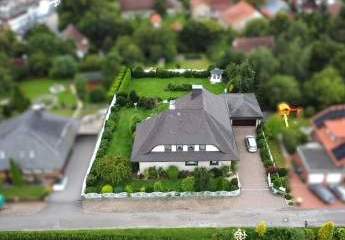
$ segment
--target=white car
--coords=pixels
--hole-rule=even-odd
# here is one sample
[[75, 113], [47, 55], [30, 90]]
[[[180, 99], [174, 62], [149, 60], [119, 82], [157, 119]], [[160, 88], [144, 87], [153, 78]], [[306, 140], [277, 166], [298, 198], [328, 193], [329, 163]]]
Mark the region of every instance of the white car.
[[257, 147], [256, 138], [253, 136], [249, 135], [245, 137], [245, 142], [248, 152], [255, 153], [253, 152], [257, 152]]

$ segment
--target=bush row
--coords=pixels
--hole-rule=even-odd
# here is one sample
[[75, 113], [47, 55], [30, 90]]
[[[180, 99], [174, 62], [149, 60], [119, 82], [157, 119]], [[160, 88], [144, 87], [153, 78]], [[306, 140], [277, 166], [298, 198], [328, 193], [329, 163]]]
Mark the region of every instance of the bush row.
[[192, 89], [192, 84], [175, 84], [169, 83], [166, 89], [164, 90], [167, 91], [191, 91]]
[[108, 93], [108, 97], [110, 100], [114, 97], [115, 93], [117, 93], [124, 78], [127, 71], [127, 69], [126, 67], [122, 67], [119, 73], [115, 79]]
[[134, 104], [137, 104], [137, 107], [140, 107], [146, 109], [152, 109], [156, 107], [157, 103], [159, 100], [155, 98], [149, 97], [139, 97], [135, 91], [133, 89], [129, 94], [125, 92], [119, 92], [117, 95], [117, 103], [116, 101], [117, 106], [122, 107], [133, 107]]
[[[18, 239], [25, 240], [78, 240], [104, 239], [111, 240], [139, 240], [137, 239], [146, 240], [197, 240], [201, 239], [208, 240], [234, 240], [234, 232], [238, 230], [238, 228], [181, 228], [177, 229], [131, 229], [97, 230], [50, 231], [30, 232], [26, 232], [22, 231], [18, 232], [0, 232], [0, 240], [14, 240]], [[247, 235], [246, 240], [268, 239], [287, 240], [317, 240], [321, 239], [317, 228], [268, 228], [263, 237], [259, 237], [255, 228], [241, 228]], [[338, 228], [333, 231], [332, 236], [327, 240], [345, 240], [345, 228]]]
[[122, 82], [118, 90], [118, 92], [123, 93], [128, 93], [130, 85], [132, 79], [131, 70], [132, 69], [128, 68], [127, 69], [124, 76], [123, 77]]
[[260, 150], [260, 153], [261, 159], [265, 167], [266, 171], [266, 173], [270, 173], [272, 183], [274, 188], [279, 190], [281, 186], [282, 187], [286, 189], [286, 193], [290, 191], [289, 187], [288, 174], [288, 170], [285, 168], [277, 168], [274, 162], [274, 159], [271, 159], [269, 152], [269, 148], [264, 136], [264, 125], [262, 124], [258, 126], [257, 131], [257, 143]]
[[157, 78], [171, 78], [176, 77], [197, 78], [205, 78], [209, 77], [209, 71], [207, 70], [202, 71], [188, 70], [181, 72], [174, 71], [167, 69], [158, 68], [154, 70], [146, 72], [144, 70], [142, 67], [136, 67], [132, 70], [132, 74], [134, 78], [144, 78], [148, 77]]

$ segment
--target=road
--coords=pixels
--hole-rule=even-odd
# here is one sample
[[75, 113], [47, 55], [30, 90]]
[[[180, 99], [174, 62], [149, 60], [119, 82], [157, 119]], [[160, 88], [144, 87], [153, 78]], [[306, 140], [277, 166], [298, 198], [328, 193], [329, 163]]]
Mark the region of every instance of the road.
[[[29, 215], [3, 215], [0, 211], [0, 230], [52, 230], [75, 229], [108, 228], [147, 228], [170, 227], [215, 227], [238, 226], [254, 226], [264, 219], [271, 226], [304, 226], [304, 221], [308, 220], [310, 226], [318, 226], [330, 219], [339, 225], [345, 225], [345, 209], [331, 210], [301, 210], [289, 207], [273, 206], [269, 207], [255, 207], [258, 201], [253, 202], [253, 208], [237, 208], [242, 205], [232, 205], [241, 198], [208, 199], [164, 200], [148, 200], [144, 201], [132, 200], [126, 200], [112, 201], [102, 200], [87, 202], [79, 201], [79, 194], [81, 187], [82, 176], [86, 171], [95, 141], [92, 137], [79, 138], [66, 172], [70, 179], [65, 192], [55, 193], [50, 197], [47, 208]], [[121, 204], [138, 206], [130, 211], [115, 210]], [[111, 211], [101, 211], [99, 206], [107, 206], [105, 205], [115, 206]], [[174, 208], [169, 206], [175, 206], [178, 200], [180, 205]], [[148, 205], [155, 207], [150, 209], [144, 207]], [[154, 206], [168, 206], [163, 208]]]

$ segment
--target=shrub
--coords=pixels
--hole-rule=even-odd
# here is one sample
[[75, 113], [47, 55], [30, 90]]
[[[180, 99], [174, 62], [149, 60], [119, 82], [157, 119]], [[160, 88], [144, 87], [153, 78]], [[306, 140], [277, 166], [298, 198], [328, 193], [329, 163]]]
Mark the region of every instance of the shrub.
[[183, 170], [179, 172], [179, 174], [178, 178], [184, 179], [185, 178], [189, 176], [192, 176], [192, 173], [191, 172], [186, 170]]
[[98, 175], [99, 176], [105, 181], [117, 186], [122, 184], [124, 182], [130, 178], [131, 172], [129, 162], [127, 159], [121, 158], [117, 156], [107, 156], [95, 162], [95, 170]]
[[285, 197], [286, 200], [291, 200], [292, 199], [292, 195], [288, 194], [286, 194]]
[[164, 192], [164, 190], [163, 185], [161, 181], [158, 181], [154, 183], [153, 187], [155, 192]]
[[141, 107], [147, 109], [152, 109], [156, 106], [156, 102], [154, 98], [148, 97], [142, 97], [139, 99], [138, 106], [139, 107]]
[[260, 238], [264, 237], [264, 236], [267, 232], [267, 223], [264, 221], [263, 221], [259, 223], [256, 227], [255, 231]]
[[304, 228], [305, 240], [315, 240], [316, 238], [316, 237], [315, 233], [313, 229], [310, 229], [306, 228], [305, 230]]
[[223, 166], [222, 169], [223, 173], [223, 177], [226, 177], [229, 173], [229, 171], [230, 169], [233, 174], [237, 172], [238, 166], [238, 162], [234, 161], [232, 161], [230, 167], [230, 168], [227, 166]]
[[94, 103], [98, 103], [103, 102], [106, 100], [106, 93], [104, 89], [105, 88], [100, 87], [97, 87], [97, 88], [90, 92], [89, 94], [89, 98], [90, 102]]
[[126, 185], [125, 190], [125, 192], [129, 193], [133, 193], [134, 191], [133, 187], [130, 185]]
[[53, 60], [53, 64], [51, 69], [50, 72], [50, 77], [55, 78], [73, 78], [76, 73], [78, 69], [78, 66], [75, 60], [70, 56], [58, 56]]
[[223, 173], [221, 169], [219, 168], [213, 168], [209, 170], [210, 174], [214, 177], [216, 178], [224, 176], [223, 175]]
[[154, 190], [154, 188], [152, 184], [147, 184], [144, 188], [146, 193], [152, 193]]
[[139, 99], [139, 97], [136, 92], [137, 91], [133, 90], [129, 93], [128, 97], [129, 95], [129, 100], [132, 104], [137, 103], [138, 103]]
[[345, 228], [338, 228], [335, 232], [335, 238], [338, 240], [344, 240], [345, 238]]
[[120, 186], [115, 187], [115, 193], [120, 193], [124, 192], [124, 190], [123, 186], [119, 185]]
[[190, 176], [192, 177], [186, 177], [186, 178], [182, 180], [181, 185], [181, 190], [184, 192], [192, 192], [194, 191], [194, 187], [195, 181], [194, 177]]
[[15, 161], [11, 159], [10, 162], [10, 177], [12, 181], [13, 184], [17, 186], [21, 186], [24, 185], [24, 181], [23, 174], [20, 168]]
[[238, 190], [239, 186], [238, 188], [238, 179], [236, 178], [232, 178], [234, 179], [231, 179], [230, 183], [230, 187], [229, 191], [231, 191]]
[[107, 184], [108, 185], [104, 185], [101, 190], [101, 193], [112, 193], [113, 191], [113, 187], [111, 185]]
[[307, 141], [307, 137], [301, 132], [299, 130], [285, 129], [283, 132], [283, 143], [289, 153], [292, 154], [296, 151], [297, 146], [302, 144], [306, 142]]
[[124, 76], [126, 72], [126, 68], [124, 66], [119, 72], [119, 73], [113, 83], [108, 93], [108, 98], [111, 100], [115, 94], [116, 93], [117, 93], [122, 82]]
[[86, 183], [88, 186], [92, 186], [96, 184], [98, 179], [97, 178], [94, 174], [90, 173], [87, 177]]
[[132, 116], [129, 123], [130, 129], [129, 129], [131, 133], [134, 133], [136, 129], [137, 124], [140, 122], [141, 122], [141, 118], [137, 115], [133, 115], [135, 116]]
[[333, 238], [335, 228], [335, 224], [333, 222], [329, 221], [322, 225], [318, 232], [318, 239], [321, 240], [332, 240]]
[[158, 176], [156, 168], [153, 166], [154, 167], [150, 167], [144, 171], [145, 178], [150, 179], [157, 179], [157, 175]]
[[195, 187], [194, 185], [195, 191], [203, 191], [207, 190], [208, 185], [210, 180], [210, 175], [206, 168], [202, 167], [200, 168], [198, 167], [194, 169], [193, 173], [195, 180]]
[[217, 180], [217, 184], [216, 191], [226, 191], [230, 189], [230, 183], [227, 179], [223, 178], [218, 178]]
[[169, 91], [191, 91], [192, 89], [192, 85], [190, 84], [177, 84], [169, 83], [166, 89], [164, 90]]
[[301, 240], [305, 239], [305, 233], [303, 229], [295, 228], [297, 229], [291, 229], [289, 230], [290, 236], [290, 238], [288, 239], [295, 240]]
[[159, 178], [163, 178], [167, 177], [167, 173], [164, 168], [160, 167], [157, 169], [157, 173]]
[[278, 168], [278, 172], [279, 176], [284, 177], [288, 175], [288, 169], [286, 168]]
[[177, 180], [179, 175], [179, 169], [175, 166], [169, 166], [167, 170], [167, 175], [169, 179], [173, 180]]

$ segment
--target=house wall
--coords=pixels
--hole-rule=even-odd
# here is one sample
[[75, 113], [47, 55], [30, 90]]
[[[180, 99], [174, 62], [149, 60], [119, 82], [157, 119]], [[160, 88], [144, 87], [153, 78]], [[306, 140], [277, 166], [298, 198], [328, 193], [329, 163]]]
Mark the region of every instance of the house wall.
[[166, 169], [170, 166], [175, 166], [179, 168], [179, 170], [182, 170], [193, 171], [194, 168], [199, 167], [213, 168], [218, 167], [218, 168], [224, 166], [231, 166], [231, 161], [219, 161], [219, 165], [217, 166], [211, 166], [209, 161], [199, 161], [198, 164], [198, 166], [185, 166], [185, 162], [139, 162], [139, 171], [140, 173], [144, 173], [145, 169], [152, 167], [156, 167], [157, 168], [161, 167], [165, 169]]

